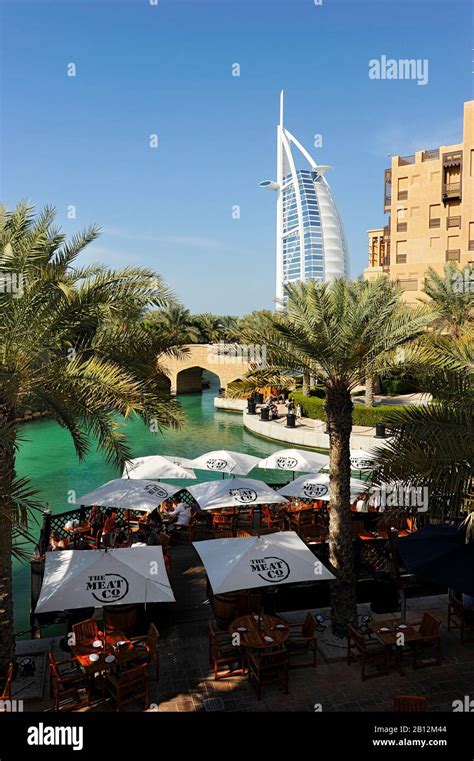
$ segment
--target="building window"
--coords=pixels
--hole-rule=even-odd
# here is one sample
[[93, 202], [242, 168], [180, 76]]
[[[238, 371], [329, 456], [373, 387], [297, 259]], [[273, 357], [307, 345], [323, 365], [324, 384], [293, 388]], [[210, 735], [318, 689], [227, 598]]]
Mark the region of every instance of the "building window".
[[408, 197], [408, 177], [398, 178], [398, 200], [406, 200]]
[[407, 232], [407, 208], [397, 208], [397, 232]]
[[407, 241], [406, 240], [402, 241], [397, 241], [396, 246], [396, 264], [405, 264], [407, 261]]
[[474, 222], [470, 222], [469, 225], [469, 236], [468, 247], [469, 251], [470, 251], [474, 250]]
[[440, 228], [440, 220], [441, 206], [439, 203], [434, 205], [430, 205], [429, 210], [429, 228]]
[[414, 291], [418, 290], [418, 283], [417, 279], [400, 279], [397, 281], [402, 291]]

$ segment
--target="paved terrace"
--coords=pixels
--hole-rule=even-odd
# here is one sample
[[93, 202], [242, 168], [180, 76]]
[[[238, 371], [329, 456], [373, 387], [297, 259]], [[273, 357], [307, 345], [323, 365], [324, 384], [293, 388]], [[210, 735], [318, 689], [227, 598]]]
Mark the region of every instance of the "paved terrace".
[[[465, 695], [473, 697], [474, 671], [474, 642], [461, 645], [457, 632], [446, 632], [447, 598], [442, 596], [420, 598], [408, 600], [407, 617], [409, 621], [419, 621], [423, 610], [429, 610], [443, 619], [443, 665], [413, 671], [409, 654], [404, 659], [405, 677], [394, 671], [388, 676], [361, 681], [359, 664], [346, 665], [344, 644], [331, 638], [329, 626], [318, 637], [318, 666], [290, 671], [289, 696], [285, 695], [277, 684], [264, 689], [262, 701], [258, 701], [254, 689], [245, 677], [234, 677], [215, 682], [208, 659], [207, 625], [213, 614], [206, 593], [206, 576], [196, 553], [191, 546], [174, 546], [172, 552], [171, 581], [178, 603], [169, 607], [169, 613], [158, 624], [161, 633], [160, 650], [160, 679], [158, 683], [151, 677], [150, 686], [151, 711], [165, 712], [198, 711], [206, 710], [206, 699], [221, 698], [221, 711], [280, 711], [314, 711], [317, 703], [323, 711], [391, 711], [394, 694], [416, 694], [427, 696], [430, 711], [452, 711], [452, 700], [464, 700]], [[37, 652], [36, 700], [28, 699], [28, 694], [34, 694], [24, 678], [15, 680], [13, 697], [24, 697], [26, 710], [51, 710], [45, 651], [51, 647], [59, 659], [66, 656], [59, 650], [59, 638], [19, 642], [21, 652]], [[289, 621], [303, 621], [306, 611], [282, 614]], [[97, 711], [114, 711], [112, 704], [102, 705], [97, 703], [86, 710]], [[127, 705], [129, 711], [143, 710], [141, 703]], [[368, 611], [368, 606], [359, 606], [360, 613]], [[390, 615], [373, 616], [388, 619]]]

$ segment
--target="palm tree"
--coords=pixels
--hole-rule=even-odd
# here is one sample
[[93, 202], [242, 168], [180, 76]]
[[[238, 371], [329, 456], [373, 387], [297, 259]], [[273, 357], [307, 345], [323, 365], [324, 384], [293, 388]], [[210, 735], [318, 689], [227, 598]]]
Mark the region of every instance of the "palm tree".
[[350, 444], [353, 405], [350, 392], [368, 375], [375, 375], [403, 365], [398, 349], [421, 333], [432, 318], [424, 307], [414, 308], [401, 303], [399, 291], [383, 277], [372, 282], [335, 280], [330, 283], [299, 283], [286, 286], [286, 309], [262, 321], [255, 331], [249, 330], [248, 338], [266, 346], [267, 366], [249, 373], [243, 387], [270, 385], [288, 386], [293, 376], [307, 372], [317, 375], [326, 392], [325, 406], [330, 442], [330, 488], [331, 498], [329, 547], [331, 564], [336, 577], [331, 589], [332, 625], [336, 636], [345, 636], [348, 624], [357, 621], [350, 504]]
[[193, 323], [199, 332], [199, 340], [203, 343], [215, 343], [222, 339], [223, 335], [223, 325], [220, 317], [207, 312], [195, 315], [192, 318]]
[[472, 330], [474, 320], [473, 307], [473, 292], [466, 285], [466, 280], [471, 284], [474, 280], [474, 270], [473, 266], [464, 268], [469, 277], [465, 280], [465, 271], [459, 269], [454, 262], [444, 266], [444, 277], [440, 275], [431, 266], [427, 271], [427, 277], [425, 281], [424, 293], [430, 298], [428, 304], [436, 319], [435, 327], [439, 327], [443, 331], [448, 333], [454, 338], [459, 338], [467, 330]]
[[147, 330], [142, 317], [150, 306], [162, 306], [171, 296], [159, 277], [149, 270], [129, 267], [116, 271], [97, 266], [82, 268], [74, 263], [82, 250], [98, 236], [99, 230], [94, 226], [68, 240], [54, 225], [55, 210], [48, 208], [37, 214], [27, 204], [20, 204], [11, 212], [0, 210], [0, 407], [0, 669], [13, 659], [14, 649], [12, 610], [12, 555], [15, 537], [24, 532], [28, 506], [34, 496], [15, 475], [15, 457], [19, 436], [16, 420], [18, 408], [23, 404], [40, 404], [70, 433], [78, 456], [84, 459], [94, 438], [108, 460], [120, 467], [131, 454], [125, 439], [119, 417], [140, 416], [144, 421], [173, 426], [180, 422], [180, 413], [177, 403], [161, 392], [157, 387], [158, 355], [174, 352], [173, 342]]
[[427, 487], [431, 512], [440, 517], [457, 517], [462, 513], [463, 499], [472, 493], [472, 465], [474, 461], [474, 445], [472, 433], [474, 429], [474, 342], [472, 334], [467, 334], [456, 340], [444, 335], [429, 335], [406, 354], [405, 361], [411, 362], [418, 377], [422, 379], [425, 389], [432, 394], [432, 401], [418, 406], [411, 406], [391, 412], [385, 420], [390, 437], [387, 448], [378, 450], [378, 467], [373, 477], [375, 483], [384, 483], [402, 480], [406, 483]]
[[197, 342], [199, 338], [199, 330], [194, 324], [189, 310], [182, 305], [177, 303], [171, 303], [161, 309], [153, 311], [148, 317], [148, 323], [152, 329], [156, 329], [162, 334], [169, 336], [176, 344], [180, 345]]

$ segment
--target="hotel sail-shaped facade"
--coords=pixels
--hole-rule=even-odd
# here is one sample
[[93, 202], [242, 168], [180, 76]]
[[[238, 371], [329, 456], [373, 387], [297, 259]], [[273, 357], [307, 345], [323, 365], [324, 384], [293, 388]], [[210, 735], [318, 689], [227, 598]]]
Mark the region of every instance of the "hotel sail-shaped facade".
[[[330, 166], [319, 166], [301, 144], [283, 125], [283, 91], [280, 96], [280, 120], [277, 129], [277, 181], [264, 181], [259, 185], [277, 191], [276, 270], [276, 293], [277, 305], [284, 301], [283, 287], [286, 283], [311, 280], [329, 281], [337, 277], [347, 278], [349, 274], [348, 254], [343, 227], [325, 175]], [[298, 169], [293, 155], [292, 146], [297, 149], [310, 166], [306, 169]]]

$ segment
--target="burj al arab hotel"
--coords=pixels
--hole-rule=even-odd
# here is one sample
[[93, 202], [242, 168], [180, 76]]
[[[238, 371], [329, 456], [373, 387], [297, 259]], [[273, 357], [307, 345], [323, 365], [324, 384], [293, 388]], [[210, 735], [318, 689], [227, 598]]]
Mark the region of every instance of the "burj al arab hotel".
[[[277, 130], [277, 180], [261, 182], [259, 186], [275, 190], [277, 194], [276, 235], [276, 303], [281, 305], [284, 300], [283, 287], [286, 283], [311, 280], [328, 281], [336, 277], [349, 277], [349, 266], [347, 249], [342, 223], [325, 174], [331, 167], [318, 165], [303, 146], [283, 125], [283, 103], [284, 95], [283, 90], [280, 95], [280, 118]], [[303, 157], [309, 166], [305, 169], [298, 168], [292, 148], [299, 150], [298, 158]]]

